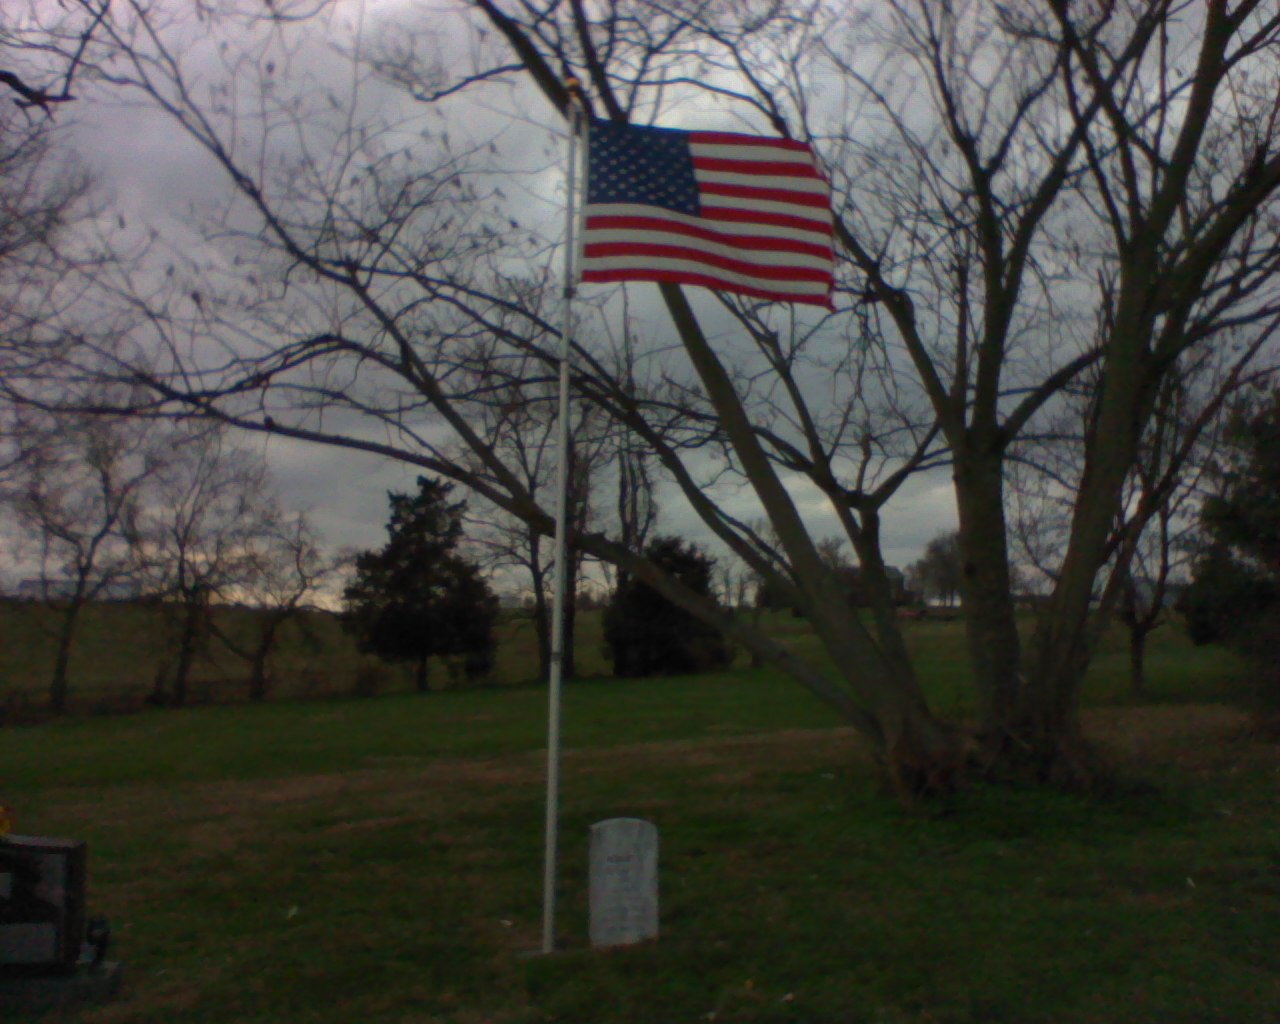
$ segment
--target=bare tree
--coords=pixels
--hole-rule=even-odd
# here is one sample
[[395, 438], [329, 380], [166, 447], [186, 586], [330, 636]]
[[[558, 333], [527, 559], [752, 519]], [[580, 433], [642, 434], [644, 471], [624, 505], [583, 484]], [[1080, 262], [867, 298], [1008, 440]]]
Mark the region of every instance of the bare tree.
[[[488, 436], [494, 438], [494, 447], [531, 495], [549, 505], [554, 505], [559, 456], [557, 449], [557, 393], [555, 379], [548, 379], [536, 365], [524, 364], [526, 368], [511, 375], [493, 369], [493, 400], [480, 409]], [[493, 505], [489, 515], [472, 513], [467, 517], [481, 527], [470, 539], [485, 552], [484, 562], [493, 569], [517, 569], [527, 577], [533, 623], [538, 652], [538, 678], [547, 679], [551, 658], [551, 597], [554, 554], [548, 538], [535, 526]], [[587, 530], [596, 515], [608, 441], [600, 429], [605, 426], [592, 406], [581, 406], [571, 412], [566, 515], [573, 530]], [[582, 572], [582, 551], [570, 547], [566, 580], [563, 676], [572, 679], [575, 673], [573, 636], [576, 619], [576, 592]], [[479, 470], [476, 459], [468, 460]]]
[[[1123, 485], [1163, 377], [1182, 353], [1219, 345], [1242, 329], [1264, 339], [1274, 330], [1278, 298], [1271, 282], [1280, 247], [1268, 212], [1280, 180], [1275, 89], [1256, 90], [1256, 75], [1273, 75], [1279, 22], [1267, 4], [1161, 3], [1133, 7], [901, 3], [883, 4], [845, 35], [824, 31], [824, 47], [870, 115], [891, 129], [868, 145], [847, 134], [841, 173], [853, 201], [840, 226], [841, 240], [877, 309], [894, 328], [936, 413], [953, 460], [965, 570], [966, 623], [984, 712], [983, 741], [996, 760], [1028, 758], [1037, 775], [1085, 781], [1093, 769], [1077, 723], [1079, 688], [1097, 633], [1089, 627], [1090, 594], [1104, 564]], [[1097, 414], [1083, 443], [1085, 467], [1055, 588], [1029, 649], [1024, 673], [1010, 593], [1003, 469], [1009, 450], [1063, 386], [1095, 363], [1100, 369]], [[814, 135], [827, 128], [796, 82], [799, 62], [786, 60], [799, 30], [768, 36], [758, 22], [699, 26], [718, 69], [741, 68], [742, 96], [782, 129], [801, 123]], [[1099, 311], [1100, 337], [1076, 330], [1058, 298], [1069, 295], [1078, 308]], [[514, 38], [548, 31], [491, 15]], [[602, 60], [591, 69], [597, 86], [621, 87]], [[768, 49], [773, 62], [743, 64], [749, 42]], [[933, 102], [931, 119], [912, 113], [924, 93]], [[601, 57], [590, 39], [577, 39], [589, 62]]]
[[[267, 490], [267, 470], [262, 457], [232, 446], [223, 429], [207, 424], [174, 439], [170, 458], [149, 489], [147, 520], [140, 529], [149, 591], [158, 597], [169, 618], [173, 652], [156, 674], [150, 701], [181, 706], [187, 701], [191, 671], [197, 659], [208, 650], [213, 605], [262, 584], [262, 545], [279, 524], [279, 513]], [[312, 571], [299, 569], [283, 586], [290, 594], [303, 580], [309, 584]], [[303, 534], [295, 552], [308, 563], [313, 556]]]
[[243, 579], [232, 583], [218, 596], [224, 601], [235, 599], [253, 610], [247, 641], [232, 630], [220, 626], [216, 617], [209, 619], [209, 629], [230, 651], [250, 665], [249, 699], [262, 702], [267, 696], [271, 680], [271, 658], [277, 646], [282, 628], [296, 617], [327, 583], [335, 578], [345, 559], [325, 553], [318, 533], [305, 513], [290, 517], [273, 508], [270, 496], [263, 496], [262, 521], [245, 540], [242, 565]]
[[22, 452], [0, 493], [0, 502], [10, 510], [22, 541], [33, 549], [44, 601], [58, 613], [54, 666], [49, 689], [49, 708], [55, 715], [66, 712], [71, 688], [70, 663], [81, 615], [90, 602], [136, 588], [139, 529], [145, 490], [164, 468], [164, 449], [148, 432], [146, 423], [135, 419], [86, 416], [40, 416], [28, 411], [13, 415], [11, 434]]
[[[1201, 497], [1201, 479], [1214, 454], [1222, 430], [1235, 400], [1249, 389], [1269, 386], [1280, 369], [1274, 349], [1263, 354], [1265, 336], [1188, 354], [1166, 374], [1128, 476], [1105, 551], [1106, 563], [1096, 579], [1091, 601], [1096, 609], [1090, 628], [1095, 639], [1117, 615], [1128, 631], [1132, 685], [1136, 695], [1144, 694], [1146, 637], [1166, 621], [1166, 604], [1173, 578], [1190, 558], [1185, 539], [1194, 528], [1195, 510]], [[1096, 367], [1064, 394], [1054, 429], [1017, 446], [1018, 467], [1013, 477], [1015, 543], [1029, 563], [1056, 585], [1084, 475], [1084, 439], [1093, 428], [1099, 392]]]
[[75, 99], [72, 89], [86, 52], [108, 11], [110, 0], [85, 0], [72, 4], [50, 5], [16, 0], [0, 14], [0, 84], [18, 110], [48, 114], [55, 106]]

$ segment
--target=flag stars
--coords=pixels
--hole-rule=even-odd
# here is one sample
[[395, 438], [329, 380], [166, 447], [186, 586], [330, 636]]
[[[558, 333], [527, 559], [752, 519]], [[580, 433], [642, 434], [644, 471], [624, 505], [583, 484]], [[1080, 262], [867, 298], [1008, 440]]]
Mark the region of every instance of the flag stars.
[[687, 135], [681, 132], [615, 125], [605, 122], [593, 122], [589, 161], [588, 201], [650, 205], [695, 216], [699, 213], [698, 192]]

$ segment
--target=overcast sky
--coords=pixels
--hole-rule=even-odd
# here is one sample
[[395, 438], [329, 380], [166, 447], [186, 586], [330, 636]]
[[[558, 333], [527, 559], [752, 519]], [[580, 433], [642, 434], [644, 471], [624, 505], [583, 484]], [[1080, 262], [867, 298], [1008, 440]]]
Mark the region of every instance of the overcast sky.
[[[96, 174], [103, 199], [128, 218], [132, 226], [149, 225], [180, 245], [185, 233], [198, 245], [192, 222], [197, 210], [229, 189], [224, 172], [161, 113], [87, 90], [70, 124], [73, 143]], [[266, 451], [280, 494], [289, 508], [309, 511], [331, 546], [367, 548], [381, 544], [387, 512], [386, 491], [411, 487], [416, 470], [370, 457], [276, 438], [266, 443]], [[479, 138], [497, 136], [505, 151], [527, 150], [538, 172], [514, 184], [530, 194], [526, 205], [535, 217], [538, 198], [553, 200], [562, 170], [562, 126], [537, 96], [489, 91], [455, 129]], [[954, 524], [954, 505], [948, 472], [937, 472], [909, 481], [885, 512], [883, 534], [886, 561], [904, 568], [919, 556], [925, 542]], [[374, 3], [366, 6], [366, 34], [391, 26], [440, 51], [468, 46], [458, 21], [436, 16], [429, 35], [421, 25], [433, 12], [422, 4]], [[350, 75], [349, 62], [334, 50], [351, 44], [349, 14], [315, 24], [313, 36], [292, 58], [307, 74], [339, 81]], [[672, 490], [660, 491], [660, 531], [703, 540], [707, 532]], [[796, 484], [791, 491], [817, 536], [839, 533], [833, 514], [811, 485]], [[631, 285], [634, 305], [643, 321], [645, 304], [656, 310], [656, 285]], [[714, 112], [694, 110], [668, 127], [718, 127]], [[735, 512], [747, 519], [757, 514], [754, 501], [746, 492], [727, 499]], [[403, 97], [386, 88], [387, 104], [403, 103]], [[726, 116], [723, 128], [740, 131], [742, 124]], [[210, 81], [218, 73], [210, 62]]]

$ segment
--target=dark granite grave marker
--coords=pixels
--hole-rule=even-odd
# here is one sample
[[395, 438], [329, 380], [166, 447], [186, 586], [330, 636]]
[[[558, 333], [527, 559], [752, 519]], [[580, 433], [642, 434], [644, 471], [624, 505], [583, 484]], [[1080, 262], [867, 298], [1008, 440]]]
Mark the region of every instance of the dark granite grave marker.
[[120, 964], [103, 962], [109, 932], [104, 921], [96, 920], [86, 936], [85, 897], [87, 848], [84, 842], [51, 838], [10, 835], [0, 839], [0, 1009], [46, 1010], [76, 1002], [106, 998], [119, 989]]

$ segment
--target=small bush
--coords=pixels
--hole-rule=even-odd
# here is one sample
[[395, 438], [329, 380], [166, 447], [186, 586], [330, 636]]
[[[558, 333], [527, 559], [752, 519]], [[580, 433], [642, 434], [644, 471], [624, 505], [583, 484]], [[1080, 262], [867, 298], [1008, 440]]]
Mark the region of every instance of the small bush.
[[1224, 545], [1214, 545], [1197, 561], [1193, 579], [1179, 602], [1179, 610], [1183, 612], [1189, 637], [1197, 646], [1212, 643], [1234, 643], [1238, 638], [1247, 643], [1248, 636], [1257, 630], [1254, 622], [1265, 616], [1266, 610], [1277, 602], [1276, 586], [1274, 582], [1236, 559]]
[[[675, 605], [647, 584], [633, 579], [618, 589], [605, 614], [604, 627], [606, 647], [613, 664], [614, 676], [626, 678], [711, 671], [727, 667], [732, 659], [732, 651], [718, 630]], [[645, 553], [647, 557], [696, 593], [710, 597], [712, 573], [715, 561], [694, 545], [686, 545], [677, 538], [661, 538], [653, 542]]]

